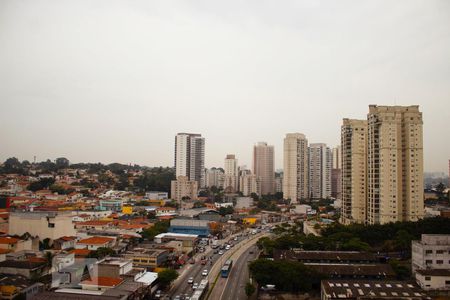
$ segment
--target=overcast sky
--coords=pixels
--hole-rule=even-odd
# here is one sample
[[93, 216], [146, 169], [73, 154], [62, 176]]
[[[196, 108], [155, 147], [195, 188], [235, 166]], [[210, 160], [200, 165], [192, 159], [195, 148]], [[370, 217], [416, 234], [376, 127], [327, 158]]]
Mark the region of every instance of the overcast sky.
[[252, 145], [260, 140], [275, 145], [276, 167], [282, 168], [282, 146], [284, 135], [290, 132], [303, 132], [311, 142], [323, 142], [333, 146], [339, 143], [342, 118], [366, 118], [369, 104], [390, 105], [420, 105], [424, 122], [425, 171], [447, 171], [450, 151], [450, 0], [328, 1], [211, 1], [165, 1], [1, 0], [0, 8], [0, 161], [12, 156], [32, 161], [35, 154], [38, 161], [64, 156], [75, 162], [134, 163], [151, 166], [173, 166], [174, 136], [177, 132], [200, 132], [206, 139], [206, 167], [222, 166], [226, 153], [235, 153], [241, 164], [251, 165]]

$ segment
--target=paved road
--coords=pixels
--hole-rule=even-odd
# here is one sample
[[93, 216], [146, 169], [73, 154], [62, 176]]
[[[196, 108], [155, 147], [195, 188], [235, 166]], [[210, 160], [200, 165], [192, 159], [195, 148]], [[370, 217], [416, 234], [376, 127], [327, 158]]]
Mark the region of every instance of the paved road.
[[[247, 238], [242, 237], [237, 240], [232, 242], [236, 245], [228, 251], [223, 250], [225, 254], [221, 255], [217, 254], [213, 254], [214, 250], [208, 247], [204, 253], [199, 253], [196, 257], [197, 262], [195, 264], [191, 264], [187, 265], [178, 278], [171, 289], [169, 294], [172, 298], [178, 295], [185, 295], [192, 296], [193, 292], [192, 285], [187, 283], [189, 277], [194, 277], [194, 282], [199, 283], [203, 279], [207, 278], [210, 282], [214, 280], [210, 271], [212, 267], [215, 269], [220, 268], [225, 261], [224, 258], [228, 253], [239, 247], [239, 244]], [[212, 261], [212, 265], [209, 261], [206, 265], [201, 265], [200, 261], [200, 257], [204, 255]], [[235, 237], [234, 235], [224, 240], [220, 240], [219, 243], [220, 245], [227, 243], [231, 239]], [[208, 270], [208, 276], [206, 277], [201, 274], [205, 269]]]
[[222, 300], [226, 300], [230, 299], [237, 300], [246, 300], [247, 298], [245, 291], [245, 286], [249, 279], [248, 263], [253, 260], [256, 259], [258, 250], [256, 246], [252, 246], [247, 250], [239, 257], [235, 263], [230, 275], [227, 281], [221, 297]]
[[[233, 272], [234, 268], [241, 268], [241, 271], [248, 266], [239, 266], [237, 262], [242, 255], [247, 252], [249, 248], [253, 248], [260, 237], [270, 235], [266, 232], [262, 232], [258, 234], [250, 236], [247, 240], [243, 243], [232, 253], [231, 258], [233, 261], [233, 265], [231, 275], [227, 278], [223, 278], [219, 277], [208, 299], [210, 300], [223, 299], [234, 299], [232, 298], [222, 298], [229, 281], [232, 282], [236, 286], [239, 284], [234, 280], [240, 281], [245, 280], [244, 284], [247, 282], [244, 275], [240, 274], [238, 279], [233, 278], [238, 275], [238, 272]], [[216, 272], [211, 272], [216, 275], [217, 275], [220, 269]], [[241, 262], [245, 262], [245, 256], [244, 258]]]

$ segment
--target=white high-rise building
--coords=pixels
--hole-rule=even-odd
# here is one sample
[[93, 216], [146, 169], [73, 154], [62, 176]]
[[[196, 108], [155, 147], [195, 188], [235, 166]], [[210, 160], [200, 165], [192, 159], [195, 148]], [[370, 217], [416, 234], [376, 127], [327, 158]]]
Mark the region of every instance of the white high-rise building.
[[224, 187], [225, 191], [231, 192], [235, 192], [239, 190], [238, 164], [238, 160], [236, 159], [234, 154], [228, 154], [225, 159], [224, 168], [225, 172], [224, 183]]
[[331, 177], [332, 155], [331, 150], [326, 144], [322, 143], [311, 143], [309, 147], [309, 183], [310, 199], [325, 199], [331, 197]]
[[204, 166], [205, 146], [205, 139], [200, 134], [182, 133], [178, 133], [175, 138], [175, 161], [176, 177], [185, 176], [191, 181], [196, 181], [201, 187], [205, 186]]
[[284, 199], [291, 199], [291, 203], [295, 203], [299, 200], [309, 199], [308, 176], [308, 141], [303, 133], [288, 133], [284, 140], [284, 165], [282, 185], [283, 187], [283, 195]]
[[332, 169], [342, 169], [342, 149], [340, 145], [338, 145], [332, 149]]
[[259, 142], [254, 146], [253, 153], [253, 174], [261, 180], [261, 194], [264, 195], [270, 194], [274, 194], [275, 183], [274, 154], [274, 147], [264, 142]]

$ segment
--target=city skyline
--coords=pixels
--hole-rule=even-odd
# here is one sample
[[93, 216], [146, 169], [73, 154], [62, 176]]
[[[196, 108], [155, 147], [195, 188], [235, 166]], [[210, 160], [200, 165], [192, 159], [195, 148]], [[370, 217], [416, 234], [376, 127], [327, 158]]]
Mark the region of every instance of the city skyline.
[[368, 105], [420, 105], [424, 118], [425, 171], [447, 172], [450, 143], [442, 134], [450, 115], [448, 111], [450, 34], [448, 1], [351, 1], [344, 3], [285, 2], [283, 6], [273, 3], [217, 3], [213, 1], [199, 5], [181, 1], [175, 3], [79, 1], [53, 3], [38, 1], [1, 1], [2, 23], [0, 30], [0, 96], [2, 107], [0, 114], [1, 161], [12, 156], [32, 161], [34, 155], [39, 160], [64, 156], [75, 162], [133, 163], [150, 166], [173, 166], [173, 136], [178, 132], [199, 132], [206, 138], [205, 167], [221, 166], [226, 153], [235, 153], [241, 164], [251, 165], [252, 145], [261, 140], [275, 146], [275, 169], [282, 168], [283, 137], [290, 132], [303, 132], [312, 143], [325, 143], [331, 147], [339, 144], [341, 119], [365, 116]]

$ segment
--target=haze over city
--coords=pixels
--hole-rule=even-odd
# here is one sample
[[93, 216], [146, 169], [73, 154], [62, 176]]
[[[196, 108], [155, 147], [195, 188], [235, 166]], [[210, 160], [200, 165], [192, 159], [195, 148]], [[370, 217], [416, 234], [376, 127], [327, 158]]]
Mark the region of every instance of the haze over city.
[[177, 132], [197, 132], [206, 138], [205, 167], [222, 166], [226, 154], [234, 153], [241, 164], [251, 166], [252, 145], [261, 140], [275, 146], [275, 166], [282, 169], [283, 139], [286, 133], [303, 132], [310, 142], [323, 142], [332, 147], [340, 143], [340, 128], [343, 118], [366, 118], [369, 104], [388, 105], [419, 105], [423, 115], [425, 171], [447, 171], [450, 145], [447, 135], [450, 93], [450, 3], [446, 1], [296, 1], [285, 1], [281, 7], [276, 1], [225, 2], [211, 1], [192, 2], [104, 1], [1, 1], [0, 6], [0, 161], [12, 156], [32, 161], [35, 155], [38, 161], [64, 156], [75, 162], [116, 162], [155, 166], [174, 166], [174, 137]]

